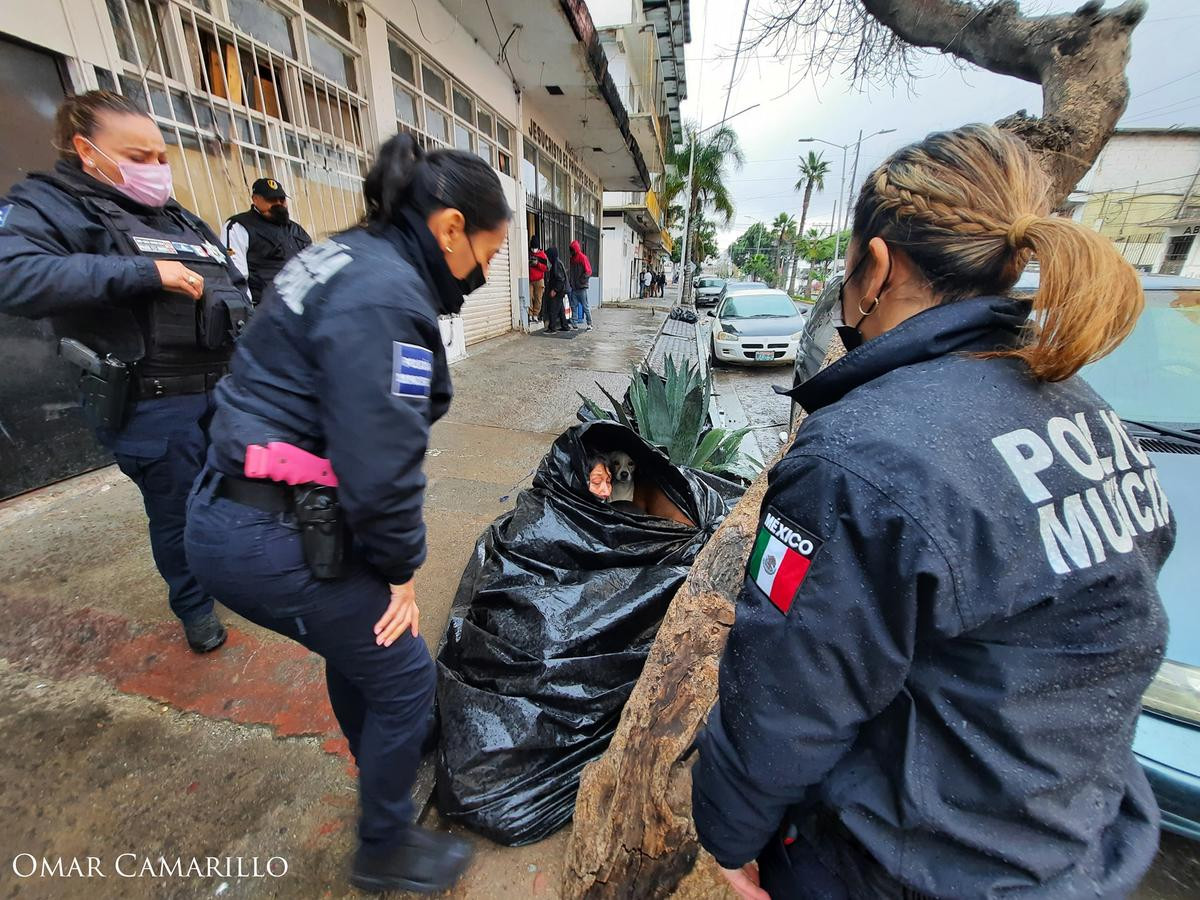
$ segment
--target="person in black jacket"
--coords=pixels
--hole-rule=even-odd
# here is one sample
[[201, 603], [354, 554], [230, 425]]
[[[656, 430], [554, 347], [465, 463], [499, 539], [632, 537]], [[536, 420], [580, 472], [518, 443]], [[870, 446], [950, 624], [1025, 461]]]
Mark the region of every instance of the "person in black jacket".
[[287, 261], [312, 243], [310, 236], [299, 224], [290, 218], [287, 195], [281, 183], [270, 178], [259, 178], [252, 185], [251, 209], [234, 215], [226, 221], [224, 230], [226, 247], [235, 266], [247, 277], [254, 303], [260, 303], [265, 290]]
[[572, 328], [564, 307], [564, 297], [569, 297], [569, 286], [568, 275], [557, 248], [552, 246], [546, 249], [548, 264], [545, 276], [544, 309], [547, 325], [546, 332], [567, 331]]
[[[366, 221], [298, 254], [278, 274], [234, 358], [232, 375], [218, 387], [212, 449], [190, 502], [186, 542], [188, 557], [208, 590], [241, 615], [300, 643], [325, 658], [330, 702], [359, 768], [361, 814], [351, 882], [367, 890], [446, 890], [470, 861], [469, 844], [450, 836], [415, 826], [410, 791], [431, 719], [436, 669], [418, 630], [419, 610], [412, 578], [426, 557], [423, 465], [431, 425], [448, 410], [453, 391], [438, 316], [459, 313], [465, 296], [484, 284], [490, 262], [505, 240], [510, 213], [498, 178], [484, 160], [450, 149], [425, 154], [411, 136], [403, 133], [386, 141], [364, 182]], [[281, 441], [328, 460], [338, 481], [335, 494], [245, 476], [247, 448]], [[303, 524], [339, 508], [345, 527], [342, 564], [338, 565], [337, 539], [343, 536], [336, 519], [328, 528]]]
[[[1174, 543], [1175, 521], [1153, 465], [1108, 405], [1075, 373], [1114, 348], [1132, 329], [1143, 303], [1138, 277], [1106, 238], [1050, 212], [1047, 178], [1021, 139], [990, 126], [968, 126], [901, 149], [867, 178], [857, 201], [840, 311], [847, 355], [792, 391], [809, 415], [789, 452], [770, 474], [758, 531], [720, 669], [719, 698], [698, 741], [700, 756], [693, 773], [693, 813], [699, 837], [742, 897], [1120, 897], [1132, 893], [1156, 851], [1159, 818], [1152, 792], [1130, 749], [1141, 698], [1162, 659], [1167, 627], [1155, 580]], [[1040, 287], [1032, 302], [1005, 297], [1033, 254], [1040, 262]]]
[[234, 332], [250, 311], [244, 278], [229, 262], [209, 226], [171, 199], [171, 173], [161, 132], [147, 113], [129, 99], [104, 90], [67, 98], [58, 112], [57, 141], [61, 156], [51, 173], [32, 173], [0, 201], [0, 312], [36, 319], [49, 318], [57, 335], [77, 342], [99, 357], [113, 357], [106, 365], [109, 377], [86, 401], [83, 413], [124, 473], [136, 483], [143, 495], [155, 564], [168, 586], [171, 609], [181, 621], [190, 647], [201, 653], [223, 644], [226, 633], [186, 561], [183, 542], [186, 498], [206, 454], [212, 388], [227, 370]]

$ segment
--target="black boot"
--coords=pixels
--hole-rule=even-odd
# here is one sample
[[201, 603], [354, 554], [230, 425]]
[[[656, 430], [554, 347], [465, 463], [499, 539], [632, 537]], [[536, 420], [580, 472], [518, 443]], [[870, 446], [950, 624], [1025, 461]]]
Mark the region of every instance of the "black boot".
[[430, 831], [414, 825], [406, 829], [402, 844], [382, 850], [360, 846], [355, 856], [349, 881], [356, 887], [367, 892], [408, 891], [424, 893], [436, 893], [450, 888], [469, 866], [473, 853], [473, 847], [469, 842], [445, 833]]
[[185, 634], [189, 645], [195, 653], [206, 653], [219, 648], [226, 640], [228, 634], [214, 613], [210, 612], [206, 616], [190, 622], [183, 623]]

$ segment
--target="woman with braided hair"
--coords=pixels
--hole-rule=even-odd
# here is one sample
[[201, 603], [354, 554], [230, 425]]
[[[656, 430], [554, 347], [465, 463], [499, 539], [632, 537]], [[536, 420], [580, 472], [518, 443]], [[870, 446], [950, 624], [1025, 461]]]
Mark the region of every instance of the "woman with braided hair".
[[[701, 754], [693, 773], [693, 810], [699, 837], [741, 897], [1120, 897], [1133, 892], [1155, 853], [1160, 814], [1130, 747], [1142, 696], [1162, 658], [1167, 627], [1155, 580], [1174, 543], [1175, 523], [1153, 466], [1114, 413], [1076, 373], [1121, 343], [1144, 304], [1137, 276], [1106, 238], [1050, 213], [1047, 179], [1021, 140], [991, 126], [967, 126], [901, 149], [868, 177], [857, 199], [838, 327], [848, 355], [790, 392], [810, 414], [790, 451], [771, 473], [757, 536], [720, 670], [719, 698], [697, 743]], [[1040, 287], [1031, 301], [1006, 296], [1031, 258], [1040, 264]]]

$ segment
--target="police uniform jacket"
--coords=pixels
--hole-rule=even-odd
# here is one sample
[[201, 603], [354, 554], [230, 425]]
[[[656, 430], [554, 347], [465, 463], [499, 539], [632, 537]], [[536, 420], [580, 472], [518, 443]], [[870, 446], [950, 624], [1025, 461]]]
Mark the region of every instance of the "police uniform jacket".
[[[207, 288], [222, 285], [246, 292], [246, 281], [218, 247], [218, 239], [206, 223], [171, 200], [162, 208], [145, 207], [65, 161], [58, 161], [52, 174], [35, 173], [17, 184], [0, 203], [0, 312], [31, 318], [49, 318], [58, 336], [76, 338], [100, 354], [111, 353], [128, 363], [142, 361], [144, 370], [166, 374], [202, 371], [227, 362], [231, 350], [211, 351], [175, 347], [155, 356], [150, 323], [155, 304], [171, 303], [192, 310], [179, 299], [184, 295], [165, 293], [154, 260], [175, 259], [204, 275]], [[141, 225], [153, 238], [136, 237], [149, 250], [141, 253], [114, 224], [136, 232]]]
[[890, 883], [938, 897], [1111, 897], [1132, 891], [1157, 848], [1158, 811], [1130, 747], [1141, 698], [1161, 660], [1167, 627], [1155, 580], [1174, 542], [1175, 523], [1152, 464], [1109, 407], [1078, 377], [1056, 384], [1037, 383], [1019, 360], [977, 358], [971, 354], [1013, 345], [1030, 314], [1027, 303], [986, 296], [934, 307], [868, 342], [793, 391], [810, 414], [790, 451], [770, 473], [758, 534], [720, 669], [719, 699], [701, 736], [693, 783], [694, 816], [701, 843], [726, 867], [739, 867], [760, 853], [784, 823], [794, 823], [824, 862], [863, 894], [876, 866]]
[[271, 286], [233, 357], [231, 375], [216, 388], [217, 410], [211, 426], [210, 464], [227, 475], [242, 476], [246, 446], [278, 441], [291, 443], [330, 460], [339, 481], [338, 493], [351, 533], [369, 563], [393, 584], [407, 581], [426, 557], [422, 507], [425, 479], [422, 469], [430, 426], [447, 411], [453, 391], [437, 316], [459, 312], [464, 298], [424, 220], [407, 211], [402, 222], [372, 231], [356, 227], [310, 247], [289, 261]]

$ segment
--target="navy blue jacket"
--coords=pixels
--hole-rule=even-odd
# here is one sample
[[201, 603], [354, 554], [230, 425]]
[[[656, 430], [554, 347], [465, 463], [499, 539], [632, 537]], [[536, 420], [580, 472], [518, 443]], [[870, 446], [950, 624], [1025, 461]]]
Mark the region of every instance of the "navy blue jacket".
[[[139, 302], [153, 300], [163, 289], [155, 263], [149, 257], [126, 255], [100, 216], [83, 206], [76, 194], [97, 196], [108, 200], [167, 233], [183, 231], [168, 213], [179, 215], [217, 251], [219, 240], [206, 223], [171, 200], [163, 210], [144, 206], [81, 171], [78, 166], [61, 160], [50, 175], [34, 174], [15, 185], [0, 203], [0, 312], [30, 318], [51, 318], [57, 334], [79, 338], [90, 346], [114, 351], [128, 362], [138, 359], [143, 345], [132, 309]], [[228, 259], [221, 258], [232, 283], [246, 291], [246, 280]]]
[[447, 411], [453, 391], [437, 316], [459, 311], [464, 299], [424, 221], [411, 215], [398, 227], [388, 225], [376, 234], [356, 227], [306, 249], [288, 262], [267, 291], [248, 330], [236, 347], [231, 374], [216, 387], [217, 410], [211, 426], [210, 464], [226, 474], [242, 475], [246, 445], [283, 440], [330, 459], [339, 481], [339, 497], [354, 538], [368, 562], [393, 584], [406, 582], [424, 560], [426, 549], [422, 509], [425, 478], [422, 469], [431, 425]]
[[1028, 304], [1007, 299], [979, 298], [931, 308], [867, 343], [792, 392], [810, 414], [791, 449], [771, 473], [756, 544], [720, 669], [719, 699], [699, 740], [700, 757], [693, 773], [694, 816], [701, 843], [727, 868], [755, 858], [784, 821], [797, 823], [820, 857], [854, 885], [856, 850], [896, 882], [937, 897], [1111, 897], [1133, 890], [1157, 847], [1158, 811], [1130, 748], [1141, 697], [1163, 657], [1167, 622], [1156, 589], [1156, 577], [1174, 542], [1175, 525], [1152, 464], [1103, 401], [1078, 377], [1054, 385], [1035, 382], [1022, 362], [967, 355], [1013, 344], [1029, 315]]

